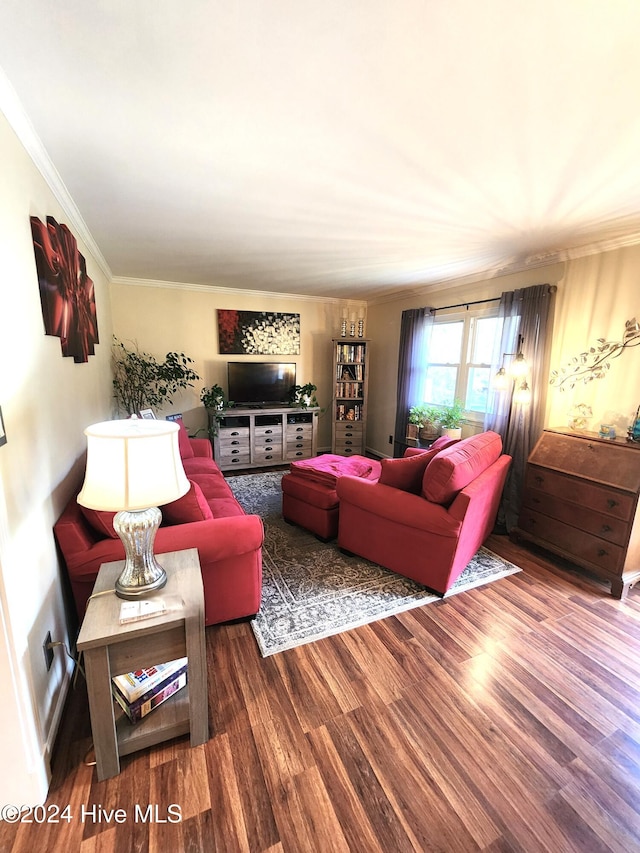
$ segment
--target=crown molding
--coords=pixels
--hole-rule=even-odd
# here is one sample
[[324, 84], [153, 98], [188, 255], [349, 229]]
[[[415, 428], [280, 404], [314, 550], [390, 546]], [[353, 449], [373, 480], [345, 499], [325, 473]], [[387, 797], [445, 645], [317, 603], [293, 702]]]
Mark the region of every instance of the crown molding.
[[62, 208], [68, 220], [67, 224], [77, 239], [81, 240], [108, 280], [112, 278], [110, 267], [101, 252], [73, 199], [35, 130], [14, 89], [3, 70], [0, 67], [0, 109], [20, 142], [46, 182], [57, 201]]
[[365, 300], [351, 299], [347, 300], [334, 297], [327, 297], [306, 295], [277, 291], [256, 290], [239, 288], [233, 288], [211, 285], [202, 285], [191, 283], [135, 278], [116, 276], [111, 279], [112, 284], [127, 286], [187, 290], [200, 293], [212, 293], [222, 295], [252, 296], [257, 298], [290, 299], [302, 302], [340, 304], [347, 301], [360, 302]]

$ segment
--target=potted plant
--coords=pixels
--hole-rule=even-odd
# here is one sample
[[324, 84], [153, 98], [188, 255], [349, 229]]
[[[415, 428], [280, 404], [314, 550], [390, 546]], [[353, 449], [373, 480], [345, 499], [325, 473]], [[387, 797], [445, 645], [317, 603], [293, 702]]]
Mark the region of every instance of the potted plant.
[[201, 392], [200, 398], [207, 411], [208, 419], [208, 429], [209, 437], [212, 438], [218, 434], [218, 428], [221, 416], [224, 409], [227, 404], [225, 398], [225, 393], [221, 386], [216, 383], [209, 388], [203, 388]]
[[407, 432], [407, 438], [415, 439], [419, 438], [424, 441], [428, 441], [434, 439], [437, 435], [437, 430], [439, 418], [439, 410], [435, 407], [423, 403], [410, 408], [409, 412]]
[[442, 430], [442, 434], [454, 438], [461, 438], [461, 427], [464, 417], [464, 410], [462, 401], [456, 398], [451, 406], [444, 406], [440, 408], [439, 416], [439, 420]]
[[318, 403], [315, 394], [317, 390], [317, 386], [311, 382], [301, 386], [297, 385], [292, 386], [289, 392], [289, 402], [290, 406], [298, 408], [304, 408], [317, 407]]
[[192, 367], [193, 361], [183, 353], [171, 352], [166, 354], [164, 361], [160, 362], [151, 354], [140, 351], [136, 344], [134, 349], [130, 350], [114, 336], [112, 351], [113, 387], [118, 409], [132, 415], [148, 408], [155, 409], [167, 404], [172, 404], [172, 397], [181, 389], [193, 386], [194, 381], [200, 378]]

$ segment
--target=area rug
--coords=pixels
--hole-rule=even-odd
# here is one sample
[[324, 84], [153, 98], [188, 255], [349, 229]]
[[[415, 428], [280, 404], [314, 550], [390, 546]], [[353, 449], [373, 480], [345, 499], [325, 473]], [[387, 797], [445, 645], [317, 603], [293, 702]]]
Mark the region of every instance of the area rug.
[[[281, 516], [281, 472], [264, 472], [255, 474], [231, 476], [228, 481], [236, 497], [247, 513], [260, 515], [265, 525], [265, 542], [263, 548], [263, 591], [260, 611], [251, 624], [261, 653], [264, 657], [363, 625], [441, 599], [419, 584], [363, 559], [342, 554], [335, 543], [322, 543], [309, 532], [286, 523]], [[450, 596], [519, 572], [519, 568], [482, 547], [445, 597]]]

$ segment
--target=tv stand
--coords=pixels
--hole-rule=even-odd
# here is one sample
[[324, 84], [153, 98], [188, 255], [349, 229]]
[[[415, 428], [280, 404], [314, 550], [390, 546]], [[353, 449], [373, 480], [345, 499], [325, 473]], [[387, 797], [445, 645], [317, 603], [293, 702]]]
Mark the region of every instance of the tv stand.
[[319, 407], [304, 408], [282, 407], [247, 407], [230, 407], [219, 417], [217, 432], [213, 440], [215, 460], [222, 471], [235, 469], [254, 468], [283, 464], [293, 460], [314, 457], [317, 452], [317, 434]]

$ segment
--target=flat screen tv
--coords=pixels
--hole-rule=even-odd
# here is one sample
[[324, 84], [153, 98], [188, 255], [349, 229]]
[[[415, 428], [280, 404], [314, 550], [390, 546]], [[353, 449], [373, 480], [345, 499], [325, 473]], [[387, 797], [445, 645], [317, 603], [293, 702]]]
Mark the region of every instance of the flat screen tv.
[[228, 390], [229, 400], [234, 402], [236, 406], [244, 405], [249, 406], [286, 405], [289, 401], [289, 391], [296, 383], [296, 363], [289, 363], [228, 362]]

